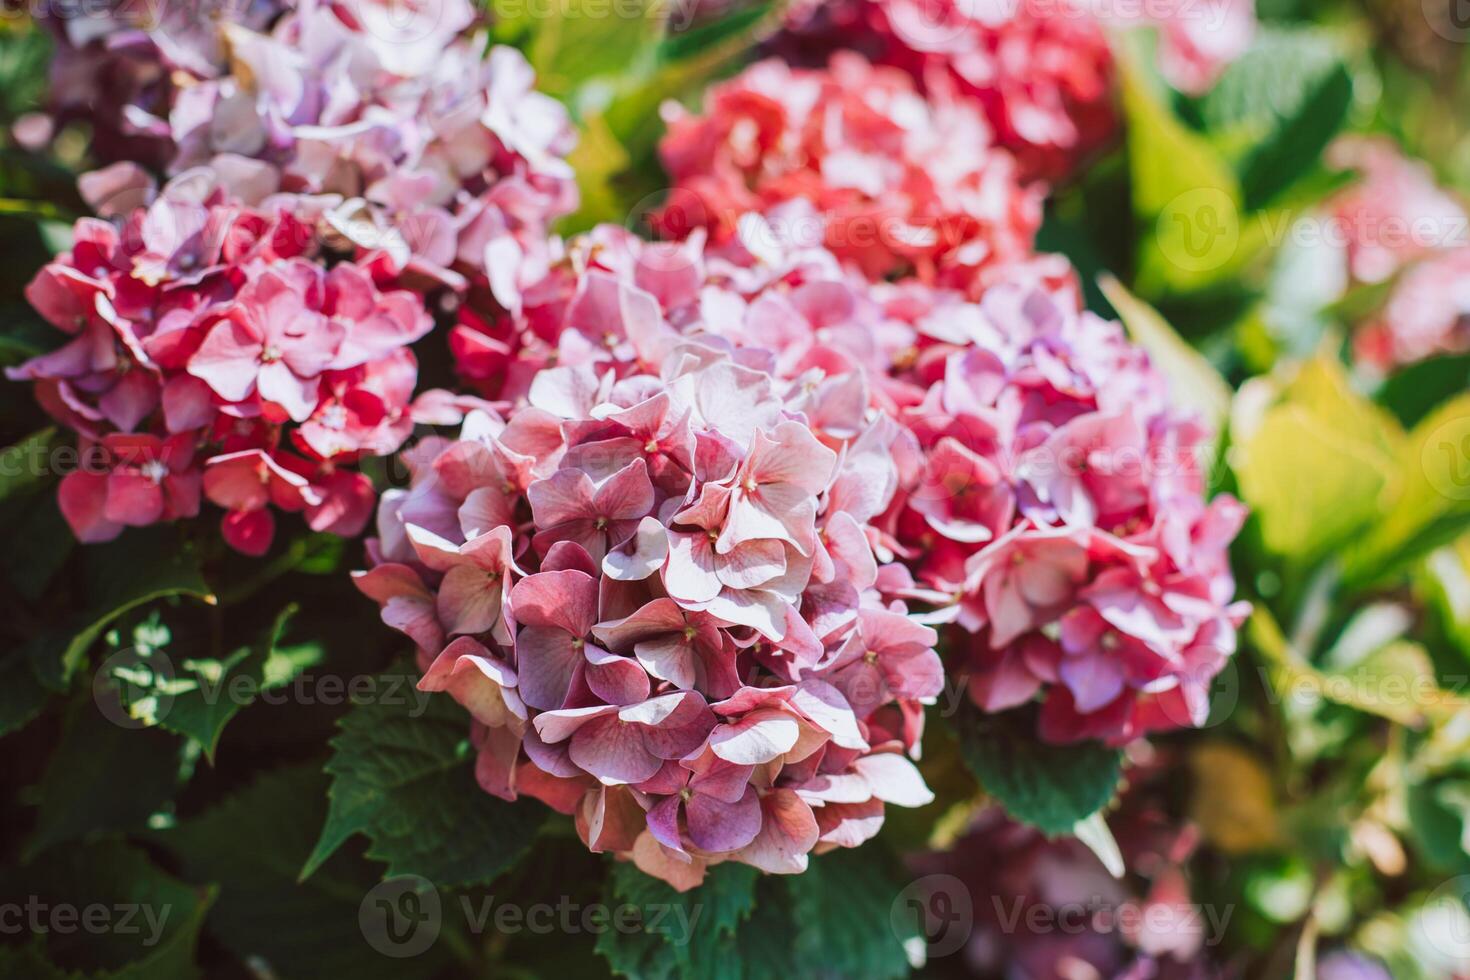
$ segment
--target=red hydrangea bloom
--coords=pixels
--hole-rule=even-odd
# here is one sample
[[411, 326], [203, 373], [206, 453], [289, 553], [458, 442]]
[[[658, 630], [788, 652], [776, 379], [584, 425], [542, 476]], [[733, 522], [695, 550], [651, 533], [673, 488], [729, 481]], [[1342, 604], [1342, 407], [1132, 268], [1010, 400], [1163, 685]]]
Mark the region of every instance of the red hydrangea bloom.
[[704, 115], [685, 115], [673, 107], [660, 154], [675, 184], [669, 202], [656, 219], [664, 230], [680, 235], [697, 226], [708, 227], [717, 243], [729, 239], [743, 213], [770, 210], [794, 199], [810, 202], [821, 239], [836, 256], [874, 279], [901, 273], [977, 295], [1004, 267], [1028, 258], [1041, 217], [1041, 188], [1020, 185], [1013, 157], [993, 144], [990, 128], [976, 107], [937, 90], [924, 98], [905, 74], [892, 68], [875, 68], [854, 53], [840, 53], [822, 70], [793, 69], [774, 59], [756, 64], [734, 79], [709, 89]]
[[1111, 138], [1120, 120], [1114, 105], [1115, 68], [1106, 36], [1109, 25], [1139, 25], [1159, 28], [1159, 66], [1166, 79], [1179, 90], [1197, 95], [1211, 86], [1224, 67], [1244, 53], [1254, 34], [1255, 16], [1253, 0], [1212, 0], [1206, 3], [1103, 4], [1081, 0], [1026, 0], [1020, 3], [978, 3], [955, 0], [826, 0], [795, 5], [773, 49], [796, 63], [821, 63], [834, 48], [854, 48], [878, 63], [901, 67], [928, 91], [954, 92], [982, 108], [998, 142], [1016, 156], [1026, 177], [1058, 180], [1072, 174]]
[[120, 227], [94, 218], [77, 222], [73, 248], [40, 271], [26, 292], [35, 309], [72, 338], [61, 347], [7, 371], [12, 379], [34, 380], [40, 404], [83, 437], [90, 466], [64, 477], [60, 492], [63, 513], [82, 541], [107, 540], [128, 526], [197, 515], [201, 494], [225, 510], [224, 537], [239, 550], [258, 555], [270, 545], [274, 509], [304, 512], [311, 528], [350, 536], [359, 532], [371, 514], [374, 493], [366, 477], [347, 468], [361, 456], [393, 453], [412, 430], [409, 404], [418, 371], [407, 346], [429, 330], [433, 321], [413, 294], [380, 291], [366, 269], [347, 262], [327, 270], [310, 258], [315, 236], [287, 211], [246, 208], [227, 197], [207, 172], [191, 172], [173, 180], [152, 203], [131, 213]]
[[562, 330], [559, 361], [501, 387], [515, 402], [470, 404], [459, 439], [423, 442], [405, 457], [414, 471], [410, 487], [383, 495], [371, 568], [357, 583], [419, 647], [425, 690], [447, 690], [474, 715], [480, 784], [505, 799], [527, 793], [571, 814], [589, 848], [623, 854], [681, 889], [695, 885], [709, 864], [734, 859], [773, 873], [800, 872], [812, 851], [860, 844], [879, 830], [885, 804], [922, 805], [932, 799], [915, 766], [924, 704], [937, 698], [944, 680], [933, 631], [880, 591], [879, 533], [870, 526], [899, 482], [888, 449], [898, 430], [883, 416], [868, 417], [862, 372], [834, 366], [828, 381], [855, 387], [857, 414], [816, 412], [813, 376], [790, 380], [774, 367], [779, 352], [672, 325], [663, 306], [687, 316], [700, 291], [672, 246], [639, 246], [628, 240], [628, 278], [600, 269], [570, 279], [571, 297], [559, 307], [572, 323], [588, 303], [603, 311], [604, 342], [593, 348], [575, 328]]

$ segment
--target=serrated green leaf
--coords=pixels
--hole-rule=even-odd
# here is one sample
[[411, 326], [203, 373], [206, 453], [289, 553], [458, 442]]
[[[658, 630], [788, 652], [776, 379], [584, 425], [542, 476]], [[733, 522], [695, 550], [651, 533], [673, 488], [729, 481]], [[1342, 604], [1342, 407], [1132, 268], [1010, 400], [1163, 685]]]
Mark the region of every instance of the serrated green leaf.
[[486, 794], [476, 782], [468, 746], [469, 718], [448, 696], [426, 696], [414, 688], [414, 678], [405, 672], [380, 676], [375, 700], [357, 705], [339, 721], [340, 732], [332, 741], [333, 754], [324, 769], [333, 776], [328, 813], [320, 838], [300, 873], [305, 881], [350, 837], [361, 832], [371, 839], [368, 857], [388, 863], [387, 875], [417, 874], [442, 887], [490, 881], [512, 864], [528, 846], [545, 818], [545, 809], [531, 800], [512, 804]]
[[755, 906], [755, 891], [759, 873], [749, 866], [729, 862], [711, 867], [702, 885], [682, 894], [628, 862], [614, 865], [607, 882], [609, 906], [639, 908], [641, 928], [608, 930], [598, 937], [596, 947], [615, 974], [635, 980], [664, 980], [671, 977], [714, 977], [738, 980], [744, 975], [736, 938]]
[[181, 862], [182, 870], [191, 880], [214, 882], [220, 894], [205, 928], [240, 958], [254, 957], [269, 965], [274, 975], [284, 979], [347, 975], [358, 980], [404, 980], [431, 975], [444, 961], [437, 945], [428, 953], [410, 958], [387, 958], [366, 943], [358, 917], [363, 898], [377, 882], [371, 867], [339, 855], [305, 883], [297, 883], [297, 871], [310, 852], [326, 812], [327, 777], [315, 762], [270, 772], [207, 811], [153, 837]]
[[50, 759], [38, 791], [39, 806], [36, 829], [27, 842], [25, 852], [30, 857], [57, 843], [74, 840], [100, 830], [134, 830], [144, 828], [150, 816], [171, 798], [179, 781], [181, 744], [176, 738], [158, 731], [131, 731], [115, 725], [88, 696], [71, 702], [61, 738]]
[[1077, 824], [1100, 810], [1113, 798], [1121, 775], [1121, 753], [1095, 742], [1051, 746], [1037, 737], [1035, 712], [1024, 708], [987, 716], [968, 704], [957, 713], [954, 721], [962, 756], [985, 790], [1016, 820], [1036, 827], [1049, 836], [1070, 835]]
[[813, 858], [807, 872], [787, 879], [793, 920], [797, 926], [794, 963], [799, 975], [854, 980], [893, 980], [907, 976], [912, 968], [906, 948], [919, 938], [917, 920], [910, 923], [902, 935], [896, 932], [892, 907], [908, 882], [880, 846], [840, 850]]

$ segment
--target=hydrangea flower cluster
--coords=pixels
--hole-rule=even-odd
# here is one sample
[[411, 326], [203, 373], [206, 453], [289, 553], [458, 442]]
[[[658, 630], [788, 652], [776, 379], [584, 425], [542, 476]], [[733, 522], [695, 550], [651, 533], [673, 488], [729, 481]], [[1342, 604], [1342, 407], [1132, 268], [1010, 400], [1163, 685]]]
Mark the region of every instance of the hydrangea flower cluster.
[[918, 584], [965, 631], [971, 695], [985, 710], [998, 711], [1027, 702], [1045, 687], [1040, 733], [1051, 742], [1098, 737], [1118, 744], [1154, 729], [1203, 724], [1210, 684], [1235, 650], [1236, 631], [1249, 609], [1234, 598], [1227, 547], [1243, 523], [1245, 509], [1229, 495], [1203, 500], [1204, 428], [1172, 409], [1166, 382], [1117, 324], [1078, 309], [1072, 294], [1035, 287], [996, 286], [976, 305], [895, 287], [887, 308], [914, 328], [917, 344], [896, 368], [893, 389], [904, 393], [898, 417], [917, 440], [925, 462], [915, 481], [902, 489], [886, 527], [910, 562]]
[[1159, 28], [1159, 66], [1166, 79], [1179, 90], [1195, 95], [1209, 88], [1224, 67], [1244, 52], [1254, 34], [1255, 18], [1253, 0], [1211, 0], [1208, 4], [1162, 0], [1156, 3], [1115, 5], [1084, 0], [1026, 0], [1020, 3], [976, 3], [957, 0], [843, 0], [796, 5], [775, 50], [808, 62], [838, 47], [856, 47], [875, 61], [903, 68], [927, 89], [952, 88], [981, 107], [1001, 144], [1017, 157], [1026, 177], [1056, 180], [1071, 174], [1114, 133], [1118, 119], [1113, 103], [1114, 67], [1106, 33], [1108, 26], [1144, 25]]
[[1341, 232], [1332, 242], [1344, 249], [1345, 281], [1364, 285], [1393, 281], [1387, 300], [1353, 336], [1354, 352], [1359, 365], [1377, 373], [1437, 355], [1470, 351], [1470, 288], [1466, 285], [1470, 262], [1470, 216], [1457, 197], [1439, 187], [1427, 165], [1407, 158], [1387, 140], [1341, 139], [1331, 147], [1330, 161], [1338, 167], [1358, 171], [1360, 179], [1331, 199], [1328, 218]]
[[978, 295], [1006, 266], [1028, 258], [1041, 218], [1041, 187], [1020, 185], [1013, 157], [993, 144], [991, 129], [975, 106], [934, 91], [926, 98], [901, 70], [873, 66], [856, 54], [838, 53], [824, 70], [793, 69], [778, 60], [766, 60], [709, 91], [703, 116], [668, 108], [669, 130], [661, 145], [662, 158], [675, 186], [657, 221], [664, 231], [677, 235], [705, 226], [719, 243], [733, 234], [742, 213], [767, 211], [793, 199], [811, 202], [827, 248], [870, 278], [913, 274], [925, 282]]
[[28, 299], [46, 320], [73, 339], [7, 372], [12, 379], [35, 381], [38, 400], [55, 419], [80, 434], [85, 465], [63, 477], [58, 495], [63, 514], [81, 541], [111, 540], [126, 527], [196, 516], [202, 495], [226, 511], [221, 525], [226, 542], [249, 555], [266, 551], [275, 529], [272, 509], [303, 512], [312, 529], [355, 536], [369, 520], [375, 496], [370, 480], [347, 467], [363, 455], [389, 455], [412, 431], [409, 404], [418, 374], [409, 345], [433, 327], [420, 299], [407, 291], [381, 291], [366, 268], [347, 262], [327, 270], [313, 259], [314, 234], [287, 210], [254, 209], [232, 202], [206, 170], [182, 174], [120, 225], [84, 218], [75, 227], [73, 248], [42, 269], [26, 290]]
[[[519, 51], [501, 46], [486, 52], [485, 38], [460, 36], [475, 20], [468, 0], [443, 0], [405, 5], [374, 0], [348, 5], [302, 0], [270, 24], [273, 9], [222, 10], [219, 20], [168, 17], [143, 36], [125, 32], [108, 38], [104, 51], [131, 37], [158, 58], [161, 95], [106, 113], [126, 118], [133, 134], [167, 142], [166, 169], [171, 174], [208, 166], [233, 197], [250, 206], [287, 197], [297, 215], [319, 222], [326, 244], [354, 248], [416, 288], [444, 286], [459, 290], [479, 280], [502, 292], [519, 277], [540, 278], [550, 222], [577, 207], [575, 179], [564, 157], [576, 140], [567, 112], [556, 100], [534, 90], [534, 73]], [[145, 180], [132, 153], [84, 187], [90, 202], [99, 209]]]
[[872, 525], [898, 483], [891, 445], [900, 433], [885, 416], [867, 417], [863, 373], [844, 367], [788, 380], [777, 367], [786, 349], [734, 347], [715, 334], [681, 334], [661, 311], [696, 303], [700, 282], [656, 245], [625, 280], [598, 269], [579, 279], [565, 315], [607, 341], [594, 346], [569, 325], [558, 349], [580, 355], [533, 372], [523, 402], [505, 420], [488, 401], [439, 398], [445, 417], [467, 409], [459, 439], [421, 442], [408, 456], [413, 483], [383, 496], [370, 569], [357, 584], [419, 648], [426, 690], [448, 691], [474, 715], [480, 785], [509, 800], [524, 792], [570, 814], [590, 849], [619, 853], [681, 889], [696, 885], [710, 864], [733, 859], [776, 874], [803, 871], [810, 852], [861, 844], [881, 827], [885, 803], [918, 806], [932, 799], [915, 765], [925, 703], [944, 685], [935, 632], [884, 596]]
[[[799, 214], [781, 213], [772, 220], [748, 213], [733, 240], [712, 247], [698, 234], [683, 243], [643, 244], [621, 229], [603, 228], [571, 244], [566, 260], [525, 299], [525, 316], [489, 326], [468, 318], [455, 335], [461, 367], [490, 397], [519, 400], [549, 364], [596, 364], [600, 372], [638, 360], [651, 323], [663, 337], [710, 338], [771, 365], [778, 378], [807, 390], [806, 413], [820, 429], [853, 436], [880, 419], [898, 431], [888, 443], [898, 481], [871, 521], [882, 556], [899, 559], [879, 583], [885, 598], [933, 606], [928, 621], [956, 623], [951, 644], [975, 701], [989, 711], [1005, 710], [1043, 695], [1042, 736], [1057, 742], [1094, 737], [1121, 743], [1150, 730], [1202, 723], [1210, 684], [1232, 653], [1245, 606], [1235, 604], [1226, 548], [1243, 521], [1243, 508], [1229, 496], [1203, 501], [1202, 427], [1172, 410], [1164, 379], [1116, 325], [1080, 310], [1071, 276], [1043, 257], [1014, 270], [1013, 281], [992, 286], [979, 303], [917, 282], [868, 284], [817, 244], [782, 237], [787, 229], [808, 227]], [[639, 311], [618, 298], [634, 283], [658, 300]]]

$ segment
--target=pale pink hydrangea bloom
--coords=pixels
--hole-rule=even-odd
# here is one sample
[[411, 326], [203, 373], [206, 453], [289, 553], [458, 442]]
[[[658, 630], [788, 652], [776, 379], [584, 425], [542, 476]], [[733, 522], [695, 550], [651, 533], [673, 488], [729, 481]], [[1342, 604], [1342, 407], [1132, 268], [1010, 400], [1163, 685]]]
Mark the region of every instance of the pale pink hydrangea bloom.
[[[66, 104], [84, 107], [94, 97], [98, 116], [125, 118], [115, 154], [100, 146], [102, 158], [119, 161], [110, 176], [83, 178], [83, 195], [101, 212], [126, 210], [114, 201], [147, 177], [139, 163], [175, 174], [207, 166], [233, 197], [250, 206], [288, 205], [299, 218], [314, 224], [328, 246], [354, 251], [359, 259], [419, 290], [487, 284], [501, 305], [513, 309], [518, 285], [545, 274], [550, 222], [576, 209], [578, 191], [566, 158], [576, 133], [563, 106], [534, 89], [534, 73], [520, 52], [465, 34], [476, 18], [468, 0], [435, 0], [407, 5], [377, 0], [348, 5], [302, 0], [281, 11], [269, 4], [230, 5], [185, 17], [173, 14], [137, 29], [124, 13], [101, 39], [78, 37], [77, 58], [116, 60], [124, 50], [141, 66], [137, 85], [109, 86], [108, 76], [82, 71]], [[64, 23], [68, 38], [83, 28], [79, 20]], [[124, 107], [113, 104], [136, 87], [138, 95]]]
[[182, 174], [117, 226], [96, 218], [77, 222], [72, 249], [41, 270], [26, 291], [34, 308], [72, 340], [7, 372], [12, 379], [35, 381], [38, 400], [58, 421], [80, 433], [88, 465], [64, 477], [60, 489], [61, 510], [81, 540], [101, 542], [132, 526], [196, 515], [202, 496], [226, 510], [222, 526], [226, 540], [238, 550], [259, 555], [271, 544], [274, 510], [302, 511], [312, 529], [353, 536], [370, 518], [375, 493], [367, 478], [349, 467], [362, 456], [392, 454], [412, 430], [410, 402], [418, 371], [408, 346], [433, 326], [419, 298], [404, 291], [382, 292], [364, 268], [346, 262], [327, 270], [310, 257], [316, 240], [310, 229], [284, 210], [254, 209], [233, 202], [204, 170]]
[[[556, 299], [528, 307], [524, 322], [559, 311], [559, 356], [550, 367], [537, 337], [519, 338], [508, 360], [535, 368], [501, 370], [495, 404], [460, 401], [467, 414], [458, 440], [429, 440], [404, 457], [414, 470], [410, 487], [383, 495], [371, 569], [357, 583], [419, 647], [425, 690], [447, 690], [474, 715], [480, 785], [505, 799], [526, 793], [574, 815], [589, 848], [621, 854], [681, 889], [694, 886], [711, 863], [734, 859], [775, 874], [800, 872], [811, 852], [858, 845], [879, 830], [885, 804], [922, 805], [932, 798], [915, 766], [924, 703], [935, 700], [944, 682], [934, 632], [880, 591], [879, 534], [869, 526], [899, 483], [888, 447], [899, 431], [882, 415], [868, 415], [864, 375], [850, 366], [792, 376], [776, 368], [781, 351], [735, 343], [690, 321], [702, 302], [745, 304], [739, 291], [707, 292], [703, 254], [603, 230], [573, 248], [580, 261], [610, 262], [547, 286]], [[825, 383], [852, 387], [852, 411], [822, 411]]]
[[1360, 363], [1381, 372], [1438, 355], [1459, 354], [1470, 350], [1470, 247], [1463, 247], [1438, 256], [1424, 259], [1405, 271], [1397, 282], [1382, 309], [1353, 336], [1354, 352]]
[[1341, 137], [1330, 147], [1326, 158], [1334, 168], [1357, 171], [1357, 180], [1329, 201], [1330, 244], [1346, 249], [1348, 271], [1355, 282], [1372, 284], [1386, 281], [1408, 264], [1445, 249], [1467, 246], [1467, 213], [1461, 202], [1438, 186], [1427, 164], [1405, 157], [1389, 139], [1373, 137]]

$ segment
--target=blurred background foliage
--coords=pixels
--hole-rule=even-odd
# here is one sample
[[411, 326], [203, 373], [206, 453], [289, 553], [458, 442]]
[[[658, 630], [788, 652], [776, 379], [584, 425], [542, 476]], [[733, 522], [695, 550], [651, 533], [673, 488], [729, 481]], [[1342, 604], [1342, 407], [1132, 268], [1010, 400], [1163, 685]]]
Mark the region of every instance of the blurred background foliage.
[[[1344, 133], [1384, 135], [1429, 164], [1445, 189], [1470, 195], [1470, 67], [1449, 0], [1260, 0], [1256, 46], [1201, 98], [1181, 97], [1158, 82], [1144, 31], [1117, 38], [1124, 133], [1118, 144], [1050, 199], [1040, 246], [1067, 254], [1084, 276], [1089, 305], [1119, 317], [1222, 432], [1211, 483], [1243, 497], [1253, 514], [1233, 556], [1241, 591], [1256, 608], [1206, 728], [1157, 740], [1183, 762], [1168, 783], [1170, 806], [1199, 825], [1204, 844], [1193, 860], [1194, 899], [1235, 908], [1221, 956], [1241, 976], [1315, 975], [1316, 952], [1345, 945], [1375, 955], [1404, 980], [1470, 976], [1470, 922], [1458, 876], [1470, 875], [1470, 506], [1464, 454], [1440, 453], [1440, 442], [1470, 437], [1470, 357], [1436, 357], [1383, 376], [1353, 367], [1353, 335], [1386, 299], [1383, 286], [1343, 288], [1339, 255], [1289, 234], [1355, 177], [1328, 164], [1326, 149]], [[910, 961], [887, 919], [903, 870], [823, 857], [802, 880], [759, 883], [730, 868], [689, 899], [586, 851], [568, 829], [472, 792], [460, 719], [403, 718], [423, 705], [352, 707], [347, 691], [320, 683], [389, 671], [404, 652], [346, 580], [358, 547], [305, 533], [283, 534], [263, 560], [229, 560], [190, 525], [131, 532], [116, 544], [78, 550], [56, 508], [51, 478], [23, 465], [58, 440], [23, 385], [0, 384], [0, 526], [0, 730], [7, 762], [0, 777], [4, 896], [166, 901], [179, 911], [156, 946], [40, 937], [0, 944], [0, 975], [21, 977], [358, 976], [670, 975], [684, 968], [730, 976], [802, 969], [838, 976], [902, 976]], [[515, 17], [524, 5], [491, 6], [496, 40], [525, 50], [546, 89], [572, 107], [583, 135], [574, 157], [584, 200], [565, 232], [612, 220], [640, 230], [664, 183], [655, 156], [661, 102], [687, 100], [747, 61], [780, 20], [778, 4], [725, 5], [674, 27], [666, 4], [639, 18], [580, 17], [574, 1], [561, 19]], [[386, 873], [419, 872], [447, 884], [455, 897], [710, 902], [724, 911], [688, 950], [655, 936], [469, 935], [451, 915], [434, 952], [408, 961], [383, 958], [363, 943], [356, 916], [364, 892]], [[989, 765], [1006, 733], [934, 722], [923, 768], [940, 801], [890, 818], [878, 848], [895, 856], [943, 841], [988, 798], [1041, 826], [1079, 826], [1112, 806], [1117, 758], [1042, 752], [1030, 759], [1058, 787], [1102, 771], [1097, 793], [1052, 794], [1007, 785], [1017, 755]], [[17, 364], [49, 343], [20, 290], [50, 255], [65, 248], [89, 134], [76, 129], [41, 156], [0, 135], [0, 364]], [[21, 17], [0, 26], [0, 132], [7, 134], [44, 96], [48, 35]], [[356, 779], [378, 794], [380, 812], [337, 813], [326, 791], [348, 792]], [[402, 820], [454, 826], [438, 855], [416, 851]], [[392, 776], [352, 768], [373, 754], [403, 763]], [[220, 701], [208, 692], [233, 681], [245, 695]], [[954, 958], [925, 967], [939, 976], [962, 970]], [[414, 743], [392, 756], [392, 732]]]

